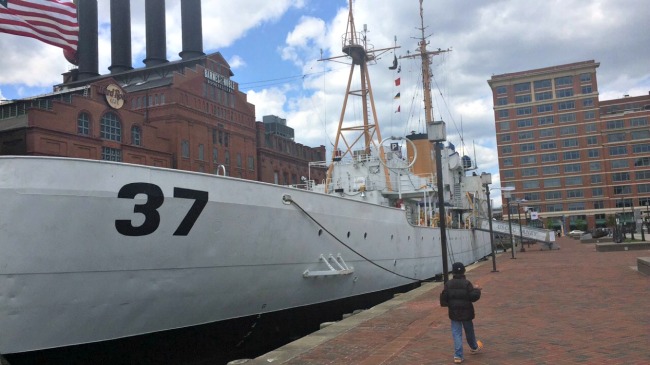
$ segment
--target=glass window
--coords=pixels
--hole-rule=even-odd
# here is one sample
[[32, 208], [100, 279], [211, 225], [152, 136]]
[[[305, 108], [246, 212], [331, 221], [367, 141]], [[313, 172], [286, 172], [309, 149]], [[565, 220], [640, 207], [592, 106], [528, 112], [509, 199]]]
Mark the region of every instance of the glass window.
[[597, 132], [597, 127], [596, 123], [588, 123], [586, 124], [585, 125], [585, 131], [588, 133]]
[[524, 119], [517, 121], [517, 124], [518, 128], [532, 127], [533, 125], [533, 120], [531, 119]]
[[631, 137], [632, 140], [645, 139], [650, 138], [650, 130], [639, 130], [635, 131], [631, 131], [630, 133]]
[[573, 163], [575, 164], [570, 164], [564, 165], [564, 172], [567, 173], [580, 172], [581, 170], [581, 164], [579, 163]]
[[551, 166], [545, 166], [541, 169], [543, 169], [543, 175], [552, 175], [559, 174], [560, 172], [559, 166], [555, 165]]
[[114, 141], [121, 142], [121, 124], [119, 119], [117, 115], [112, 112], [108, 112], [102, 116], [100, 126], [100, 138]]
[[550, 179], [545, 179], [543, 183], [544, 183], [544, 188], [552, 188], [561, 187], [561, 179], [559, 178], [552, 178]]
[[590, 136], [586, 138], [587, 144], [588, 145], [597, 145], [598, 143], [598, 141], [597, 136]]
[[595, 119], [595, 111], [585, 111], [584, 113], [583, 111], [583, 116], [584, 120], [591, 120]]
[[636, 159], [634, 165], [636, 167], [646, 166], [650, 166], [650, 157], [643, 157], [641, 158]]
[[139, 126], [135, 125], [131, 127], [131, 134], [132, 144], [136, 146], [140, 146], [142, 145], [142, 141], [141, 130]]
[[518, 139], [521, 140], [526, 140], [533, 139], [533, 133], [532, 131], [528, 131], [526, 132], [520, 132], [518, 135]]
[[593, 184], [598, 184], [602, 183], [602, 175], [597, 174], [595, 175], [591, 175], [590, 180], [592, 185]]
[[576, 160], [580, 159], [580, 151], [567, 151], [563, 153], [563, 159], [566, 160]]
[[520, 145], [520, 151], [522, 152], [526, 152], [535, 151], [535, 144], [533, 143], [526, 143]]
[[578, 139], [576, 138], [569, 138], [571, 139], [567, 139], [563, 140], [563, 147], [577, 147], [578, 145]]
[[501, 98], [497, 98], [497, 105], [501, 106], [509, 104], [508, 103], [507, 97], [503, 97]]
[[507, 92], [507, 87], [505, 86], [499, 86], [497, 87], [496, 88], [496, 93], [500, 95], [502, 94], [506, 94]]
[[585, 203], [583, 202], [572, 202], [567, 204], [567, 210], [572, 211], [577, 211], [584, 210], [585, 208]]
[[500, 137], [501, 142], [510, 142], [511, 140], [511, 135], [509, 134], [505, 134], [501, 135], [501, 139]]
[[509, 121], [505, 121], [503, 122], [499, 122], [500, 130], [503, 131], [510, 130], [510, 123]]
[[515, 177], [515, 170], [503, 170], [502, 173], [503, 174], [502, 177], [507, 179], [511, 179]]
[[542, 154], [541, 157], [541, 162], [544, 163], [553, 162], [557, 162], [558, 160], [558, 154], [556, 153], [550, 153], [546, 154]]
[[552, 116], [544, 116], [546, 117], [542, 117], [538, 118], [538, 123], [540, 126], [543, 125], [553, 124], [554, 122], [554, 117]]
[[536, 156], [522, 156], [520, 159], [521, 164], [532, 164], [536, 163]]
[[547, 129], [543, 129], [539, 130], [540, 138], [544, 138], [553, 137], [555, 136], [555, 129], [553, 128], [545, 128]]
[[632, 191], [631, 186], [627, 185], [622, 185], [624, 186], [614, 186], [614, 195], [620, 195], [631, 194]]
[[524, 115], [528, 115], [532, 114], [532, 107], [522, 107], [516, 109], [516, 115], [519, 116]]
[[532, 101], [531, 95], [529, 94], [525, 94], [521, 95], [517, 95], [515, 98], [515, 103], [519, 104], [520, 103], [527, 103]]
[[583, 83], [591, 82], [591, 74], [589, 73], [583, 73], [581, 74], [580, 75], [580, 82]]
[[599, 162], [591, 162], [589, 163], [590, 171], [600, 171], [601, 169], [601, 163]]
[[563, 102], [559, 102], [558, 105], [558, 110], [566, 110], [575, 109], [575, 101], [565, 101]]
[[629, 172], [619, 172], [617, 173], [613, 173], [612, 176], [612, 181], [615, 182], [628, 181], [630, 180], [630, 176]]
[[563, 76], [565, 77], [561, 77], [555, 78], [555, 83], [556, 87], [571, 85], [573, 84], [573, 80], [572, 76]]
[[542, 80], [538, 80], [534, 81], [534, 89], [538, 90], [539, 89], [549, 88], [552, 86], [551, 81], [551, 79], [546, 79]]
[[501, 109], [503, 110], [498, 110], [498, 118], [502, 119], [504, 118], [508, 118], [509, 115], [508, 110], [509, 109]]
[[613, 120], [611, 121], [607, 121], [606, 124], [606, 129], [619, 129], [624, 128], [624, 120]]
[[563, 114], [559, 116], [559, 121], [560, 123], [564, 123], [575, 122], [576, 120], [576, 114], [574, 113], [566, 113], [568, 114]]
[[632, 145], [632, 152], [636, 154], [637, 153], [646, 153], [650, 152], [650, 144], [634, 144], [636, 145]]
[[242, 157], [240, 153], [237, 153], [236, 156], [236, 166], [239, 168], [243, 167], [242, 166]]
[[547, 141], [545, 142], [541, 142], [540, 145], [540, 149], [543, 150], [556, 149], [557, 147], [557, 145], [555, 141]]
[[584, 194], [582, 189], [570, 189], [572, 190], [567, 190], [567, 198], [580, 198], [584, 197]]
[[205, 159], [204, 152], [204, 146], [203, 144], [199, 144], [198, 149], [198, 159], [202, 161]]
[[182, 140], [181, 143], [181, 149], [182, 157], [185, 158], [189, 158], [190, 156], [190, 152], [189, 141], [185, 140]]
[[647, 118], [643, 117], [639, 117], [641, 118], [634, 118], [630, 119], [630, 123], [631, 127], [645, 126], [649, 123], [647, 123]]
[[252, 156], [248, 156], [248, 167], [249, 171], [254, 171], [255, 169], [254, 157]]
[[635, 172], [635, 179], [638, 180], [649, 180], [650, 178], [650, 170], [645, 170], [643, 171], [639, 171]]
[[230, 165], [230, 153], [229, 151], [225, 151], [225, 165], [228, 166]]
[[581, 87], [581, 93], [584, 94], [589, 94], [593, 92], [592, 90], [592, 86], [590, 85], [586, 85]]
[[600, 150], [598, 149], [589, 149], [588, 152], [588, 158], [598, 158], [600, 155]]
[[553, 104], [543, 104], [537, 106], [537, 112], [539, 113], [552, 112], [553, 110]]
[[563, 205], [561, 204], [548, 204], [550, 205], [546, 205], [546, 210], [549, 212], [556, 212], [563, 211]]
[[90, 117], [88, 113], [83, 112], [78, 115], [77, 124], [77, 133], [81, 135], [86, 135], [87, 137], [90, 133]]
[[502, 154], [508, 154], [512, 153], [512, 146], [503, 146], [501, 149]]
[[594, 100], [593, 98], [589, 98], [587, 99], [583, 99], [583, 107], [593, 107], [594, 105]]
[[573, 125], [574, 126], [568, 126], [560, 128], [560, 135], [566, 135], [577, 134], [577, 126]]
[[562, 192], [560, 191], [547, 191], [543, 194], [545, 195], [545, 200], [553, 200], [562, 199]]
[[556, 90], [556, 97], [558, 98], [562, 98], [571, 97], [575, 94], [573, 94], [573, 89], [562, 89], [560, 90]]
[[620, 159], [622, 160], [611, 160], [611, 165], [612, 169], [618, 169], [629, 168], [629, 165], [628, 160], [624, 159]]
[[215, 146], [215, 148], [213, 148], [213, 153], [212, 155], [213, 163], [218, 163], [218, 150]]
[[538, 189], [539, 187], [539, 181], [537, 180], [534, 180], [530, 181], [523, 181], [522, 185], [524, 189]]
[[503, 161], [503, 166], [513, 166], [513, 159], [511, 158], [504, 158]]
[[643, 194], [650, 192], [650, 184], [640, 184], [638, 185], [637, 186], [637, 191], [638, 193]]
[[530, 91], [530, 82], [526, 82], [524, 83], [519, 83], [514, 85], [515, 94], [516, 93]]
[[523, 177], [536, 176], [538, 175], [538, 169], [536, 168], [526, 168], [522, 170], [522, 175]]
[[619, 133], [611, 133], [607, 135], [607, 139], [609, 143], [616, 142], [620, 142], [625, 141], [625, 133], [623, 132]]
[[602, 188], [598, 187], [600, 188], [593, 188], [592, 191], [592, 196], [602, 196], [604, 195], [603, 188]]
[[535, 93], [535, 97], [536, 101], [550, 100], [553, 96], [551, 91], [547, 91], [545, 92], [541, 92]]
[[609, 154], [610, 156], [621, 155], [627, 154], [627, 151], [626, 146], [611, 146], [613, 147], [609, 147]]
[[574, 185], [582, 185], [583, 183], [582, 177], [580, 176], [573, 176], [571, 177], [566, 177], [565, 182], [567, 186]]
[[121, 162], [122, 160], [121, 151], [122, 150], [113, 148], [107, 147], [102, 147], [102, 160], [111, 161]]

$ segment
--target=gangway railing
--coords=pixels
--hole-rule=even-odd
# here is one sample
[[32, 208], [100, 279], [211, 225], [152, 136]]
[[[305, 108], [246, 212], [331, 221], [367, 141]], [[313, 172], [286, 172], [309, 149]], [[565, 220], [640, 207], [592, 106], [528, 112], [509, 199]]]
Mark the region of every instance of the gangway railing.
[[[504, 221], [492, 220], [492, 231], [496, 233], [510, 235], [510, 226], [511, 224], [512, 234], [513, 238], [521, 237], [524, 239], [536, 241], [543, 244], [550, 249], [557, 249], [558, 247], [555, 243], [556, 240], [555, 235], [555, 231], [546, 229], [527, 226], [521, 226], [517, 223]], [[488, 219], [481, 218], [477, 218], [476, 228], [485, 231], [489, 231], [489, 223]]]

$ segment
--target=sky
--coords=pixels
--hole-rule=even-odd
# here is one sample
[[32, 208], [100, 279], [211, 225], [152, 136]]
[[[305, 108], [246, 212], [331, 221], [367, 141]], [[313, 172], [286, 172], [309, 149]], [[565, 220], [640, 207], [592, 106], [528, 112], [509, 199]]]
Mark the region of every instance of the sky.
[[[512, 0], [424, 0], [424, 23], [429, 49], [450, 50], [432, 58], [431, 64], [434, 117], [446, 121], [448, 139], [459, 151], [476, 161], [478, 172], [492, 172], [494, 186], [499, 187], [498, 166], [492, 96], [487, 80], [494, 75], [589, 60], [601, 63], [597, 73], [600, 100], [643, 95], [650, 93], [650, 3], [646, 0], [556, 0], [534, 1]], [[202, 0], [203, 44], [205, 53], [220, 52], [229, 63], [234, 74], [233, 79], [256, 107], [256, 121], [267, 115], [276, 115], [287, 120], [287, 124], [295, 130], [295, 141], [312, 147], [325, 145], [330, 153], [336, 132], [350, 69], [349, 63], [318, 60], [342, 55], [341, 44], [348, 17], [348, 0]], [[400, 47], [380, 54], [369, 70], [382, 137], [425, 132], [419, 61], [403, 58], [399, 60], [401, 71], [389, 70], [394, 56], [401, 57], [415, 53], [420, 32], [419, 0], [354, 0], [352, 8], [358, 33], [367, 25], [367, 41], [377, 49]], [[47, 93], [62, 80], [61, 74], [70, 68], [60, 49], [31, 39], [0, 33], [0, 99], [10, 100]], [[169, 60], [178, 60], [181, 49], [180, 0], [166, 0], [167, 55]], [[133, 0], [131, 9], [133, 66], [140, 67], [145, 56], [144, 0]], [[110, 62], [109, 0], [100, 0], [99, 5], [99, 72], [106, 75]], [[352, 97], [347, 108], [352, 118], [359, 118], [360, 104]], [[401, 80], [399, 88], [394, 84], [397, 78]]]

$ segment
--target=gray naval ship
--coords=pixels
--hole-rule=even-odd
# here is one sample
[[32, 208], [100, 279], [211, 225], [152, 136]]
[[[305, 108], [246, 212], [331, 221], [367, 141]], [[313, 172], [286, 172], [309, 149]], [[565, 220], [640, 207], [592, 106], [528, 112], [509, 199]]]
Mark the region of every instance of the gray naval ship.
[[[473, 229], [480, 215], [486, 215], [481, 177], [467, 172], [473, 164], [449, 145], [443, 147], [437, 162], [427, 134], [382, 139], [365, 67], [374, 57], [361, 34], [355, 31], [351, 9], [342, 51], [351, 59], [350, 78], [360, 66], [362, 94], [352, 91], [349, 83], [346, 96], [361, 96], [366, 114], [359, 128], [351, 128], [341, 120], [332, 154], [326, 181], [312, 181], [306, 177], [300, 186], [282, 186], [222, 176], [113, 162], [65, 158], [10, 156], [0, 158], [0, 354], [7, 356], [107, 342], [292, 310], [297, 310], [401, 287], [443, 274], [443, 262], [473, 263], [491, 253], [489, 232]], [[423, 39], [419, 56], [427, 81], [430, 55]], [[439, 216], [437, 177], [441, 177], [446, 215]], [[431, 92], [426, 87], [425, 108], [431, 126]], [[443, 257], [441, 227], [445, 230], [447, 253]], [[360, 133], [361, 138], [345, 137], [349, 132]]]

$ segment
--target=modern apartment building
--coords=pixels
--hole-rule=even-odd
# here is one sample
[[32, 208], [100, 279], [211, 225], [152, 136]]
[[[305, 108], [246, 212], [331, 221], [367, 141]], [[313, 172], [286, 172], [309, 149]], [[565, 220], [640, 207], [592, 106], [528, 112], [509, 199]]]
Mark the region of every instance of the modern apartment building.
[[[494, 110], [501, 186], [515, 187], [510, 200], [510, 212], [512, 220], [533, 210], [541, 219], [529, 223], [541, 226], [559, 228], [563, 221], [565, 230], [583, 227], [585, 222], [588, 228], [605, 227], [607, 216], [617, 214], [622, 221], [633, 222], [639, 219], [641, 212], [645, 213], [650, 202], [650, 95], [632, 97], [626, 96], [613, 100], [599, 100], [597, 74], [598, 62], [586, 61], [494, 76], [488, 81], [493, 93]], [[504, 207], [504, 217], [508, 213]]]

